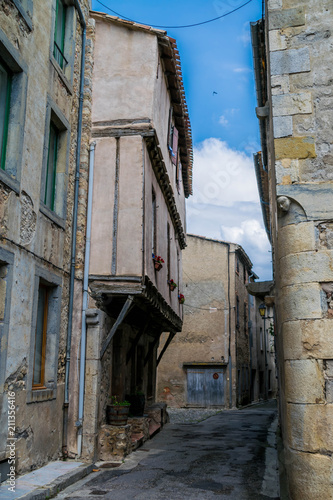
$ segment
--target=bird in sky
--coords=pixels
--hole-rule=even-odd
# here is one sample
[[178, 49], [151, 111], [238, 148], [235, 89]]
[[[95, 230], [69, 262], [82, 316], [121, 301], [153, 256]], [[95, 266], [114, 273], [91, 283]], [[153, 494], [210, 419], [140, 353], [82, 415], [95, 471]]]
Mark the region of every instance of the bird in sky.
[[213, 95], [216, 94], [216, 95], [219, 94], [215, 91], [213, 91]]

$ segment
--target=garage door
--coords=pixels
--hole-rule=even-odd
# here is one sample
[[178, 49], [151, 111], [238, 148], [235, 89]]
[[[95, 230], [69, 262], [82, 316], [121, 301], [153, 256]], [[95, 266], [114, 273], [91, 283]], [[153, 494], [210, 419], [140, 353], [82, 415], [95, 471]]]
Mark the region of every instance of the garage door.
[[224, 405], [224, 379], [225, 373], [223, 368], [187, 368], [187, 403], [204, 406], [220, 406]]

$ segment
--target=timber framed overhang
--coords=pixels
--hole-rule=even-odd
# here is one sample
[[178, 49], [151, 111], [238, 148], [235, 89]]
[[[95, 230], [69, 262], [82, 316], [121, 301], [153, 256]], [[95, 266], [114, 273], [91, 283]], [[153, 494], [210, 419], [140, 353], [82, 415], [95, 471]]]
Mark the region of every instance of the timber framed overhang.
[[126, 317], [125, 323], [132, 324], [139, 328], [147, 322], [147, 316], [151, 321], [151, 329], [157, 332], [166, 331], [176, 333], [182, 330], [182, 320], [167, 302], [148, 277], [146, 275], [142, 281], [142, 277], [116, 277], [90, 276], [89, 283], [90, 293], [92, 297], [97, 303], [98, 307], [104, 311], [113, 318], [117, 318], [129, 296], [133, 297], [133, 307]]
[[179, 148], [185, 197], [188, 198], [192, 193], [193, 177], [193, 149], [191, 128], [182, 75], [180, 57], [177, 45], [176, 40], [168, 36], [166, 31], [157, 29], [131, 21], [122, 19], [118, 17], [95, 11], [91, 11], [90, 14], [94, 19], [117, 24], [129, 29], [146, 32], [157, 37], [159, 48], [160, 57], [163, 62], [164, 72], [168, 85], [172, 105], [174, 112], [175, 124], [179, 134], [178, 144]]
[[152, 136], [146, 136], [145, 139], [148, 152], [153, 169], [166, 202], [171, 219], [172, 219], [181, 250], [186, 248], [186, 237], [179, 212], [178, 212], [176, 203], [170, 180], [160, 147], [156, 133]]

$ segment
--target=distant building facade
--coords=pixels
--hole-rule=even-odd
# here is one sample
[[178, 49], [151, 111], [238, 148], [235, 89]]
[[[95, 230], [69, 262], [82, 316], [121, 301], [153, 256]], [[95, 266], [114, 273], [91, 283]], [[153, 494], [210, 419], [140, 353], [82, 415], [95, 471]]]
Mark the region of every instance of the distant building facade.
[[75, 216], [74, 182], [80, 151], [83, 122], [79, 102], [80, 86], [83, 82], [82, 47], [91, 1], [35, 0], [0, 1], [0, 288], [0, 472], [3, 480], [7, 479], [8, 397], [15, 404], [16, 471], [20, 472], [35, 468], [61, 456], [63, 440], [63, 412], [65, 383], [68, 310], [71, 299], [70, 277], [74, 271], [71, 267], [71, 251], [73, 224]]
[[[244, 405], [265, 396], [265, 389], [260, 393], [259, 384], [260, 374], [264, 367], [260, 365], [264, 357], [264, 345], [260, 345], [256, 308], [258, 304], [253, 296], [248, 296], [247, 285], [256, 278], [252, 270], [252, 263], [240, 245], [187, 234], [188, 246], [183, 255], [183, 287], [180, 291], [185, 297], [183, 331], [173, 339], [158, 367], [158, 381], [157, 398], [171, 406], [232, 407]], [[274, 370], [274, 357], [269, 365]]]
[[[147, 407], [155, 402], [157, 350], [162, 332], [168, 332], [170, 339], [182, 329], [183, 308], [178, 299], [178, 289], [182, 289], [182, 251], [186, 245], [185, 222], [185, 200], [192, 192], [192, 146], [190, 125], [182, 81], [179, 56], [175, 40], [168, 37], [165, 32], [92, 11], [91, 15], [95, 23], [92, 122], [90, 163], [94, 169], [90, 180], [92, 192], [91, 221], [87, 234], [91, 231], [89, 265], [87, 280], [89, 287], [89, 301], [83, 307], [83, 321], [76, 316], [71, 358], [84, 359], [82, 375], [79, 382], [76, 367], [71, 364], [71, 402], [68, 432], [69, 455], [93, 459], [99, 456], [98, 441], [101, 426], [105, 424], [105, 409], [112, 395], [122, 400], [138, 392], [144, 393]], [[172, 279], [179, 287], [172, 291]], [[86, 339], [87, 351], [81, 351]]]
[[258, 104], [257, 113], [260, 124], [262, 151], [254, 157], [266, 228], [273, 247], [276, 323], [276, 340], [279, 368], [279, 404], [284, 453], [287, 493], [292, 500], [304, 499], [333, 498], [332, 462], [333, 445], [331, 429], [333, 404], [332, 392], [333, 362], [332, 325], [332, 294], [333, 286], [332, 253], [333, 188], [332, 181], [332, 32], [333, 12], [331, 3], [324, 0], [310, 1], [267, 0], [265, 18], [252, 24], [252, 36]]

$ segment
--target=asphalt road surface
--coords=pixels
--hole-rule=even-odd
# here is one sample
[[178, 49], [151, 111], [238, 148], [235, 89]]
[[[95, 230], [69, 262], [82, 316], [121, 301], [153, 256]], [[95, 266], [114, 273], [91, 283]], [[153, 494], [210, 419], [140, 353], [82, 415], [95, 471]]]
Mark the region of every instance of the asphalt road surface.
[[167, 424], [160, 433], [128, 457], [120, 467], [101, 469], [59, 494], [56, 499], [88, 499], [132, 500], [211, 500], [219, 498], [233, 500], [250, 500], [279, 499], [278, 484], [277, 457], [275, 442], [275, 436], [277, 421], [275, 404], [271, 402], [240, 410], [224, 411], [199, 423], [190, 423]]

